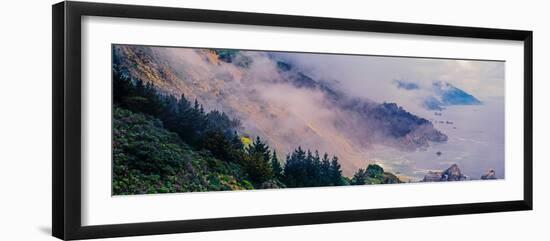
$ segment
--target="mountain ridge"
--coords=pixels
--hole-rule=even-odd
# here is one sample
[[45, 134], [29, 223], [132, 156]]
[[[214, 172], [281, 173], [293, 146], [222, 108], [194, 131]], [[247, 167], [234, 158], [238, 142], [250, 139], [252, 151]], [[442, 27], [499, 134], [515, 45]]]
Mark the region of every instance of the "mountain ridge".
[[[290, 151], [289, 146], [303, 145], [312, 149], [323, 149], [337, 154], [347, 161], [344, 165], [344, 171], [353, 170], [362, 165], [367, 157], [365, 150], [373, 143], [379, 143], [401, 149], [414, 150], [427, 147], [430, 142], [446, 142], [447, 136], [436, 129], [430, 121], [414, 115], [393, 103], [377, 103], [368, 99], [352, 97], [337, 89], [300, 72], [298, 67], [258, 52], [225, 51], [221, 50], [173, 48], [169, 49], [134, 46], [114, 45], [113, 50], [113, 66], [131, 78], [153, 83], [161, 90], [177, 96], [183, 94], [189, 98], [199, 100], [208, 109], [220, 109], [230, 115], [243, 120], [244, 132], [252, 136], [257, 135], [265, 136], [267, 141], [277, 149], [285, 153]], [[289, 136], [302, 136], [299, 141]], [[279, 93], [285, 93], [284, 99]]]

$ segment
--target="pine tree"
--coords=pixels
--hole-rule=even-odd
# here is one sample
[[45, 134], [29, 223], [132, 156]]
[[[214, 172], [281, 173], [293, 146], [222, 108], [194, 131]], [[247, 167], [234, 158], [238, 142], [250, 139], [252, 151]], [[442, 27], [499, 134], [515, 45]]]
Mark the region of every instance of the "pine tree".
[[253, 155], [254, 153], [258, 153], [262, 155], [264, 160], [265, 160], [269, 161], [271, 158], [271, 156], [269, 148], [266, 144], [262, 142], [259, 136], [257, 136], [255, 140], [251, 145], [247, 147], [247, 150], [246, 150], [249, 155]]
[[315, 153], [312, 158], [312, 171], [311, 176], [312, 176], [314, 181], [313, 181], [312, 185], [315, 186], [321, 186], [323, 185], [321, 171], [321, 162], [318, 150], [315, 150]]
[[295, 150], [291, 157], [292, 159], [293, 155], [297, 161], [301, 161], [305, 160], [306, 156], [306, 155], [305, 151], [300, 147], [302, 146], [299, 146], [298, 149]]
[[191, 104], [186, 98], [184, 94], [182, 94], [179, 99], [177, 105], [177, 112], [181, 114], [186, 113], [191, 109]]
[[187, 100], [183, 94], [182, 94], [180, 98], [177, 103], [177, 111], [175, 114], [176, 117], [172, 124], [172, 126], [168, 126], [169, 128], [174, 130], [182, 139], [190, 144], [194, 144], [192, 142], [195, 138], [196, 133], [193, 125], [194, 117], [192, 108], [191, 103]]
[[269, 148], [266, 144], [262, 142], [259, 135], [252, 144], [246, 148], [247, 158], [245, 162], [245, 166], [252, 180], [256, 185], [258, 187], [264, 182], [274, 177], [272, 168], [271, 163], [271, 156]]
[[306, 158], [304, 163], [304, 167], [306, 172], [306, 174], [303, 181], [305, 186], [315, 186], [315, 172], [313, 162], [313, 157], [312, 152], [308, 149], [306, 153]]
[[338, 161], [338, 157], [337, 156], [333, 156], [333, 158], [331, 162], [331, 180], [332, 184], [336, 186], [343, 185], [341, 167]]
[[201, 142], [202, 142], [202, 148], [208, 150], [216, 157], [224, 161], [233, 161], [231, 155], [231, 144], [225, 138], [222, 133], [218, 132], [209, 132], [204, 138]]
[[273, 150], [273, 152], [271, 160], [272, 169], [274, 174], [274, 177], [280, 180], [281, 179], [282, 179], [283, 170], [281, 165], [279, 161], [275, 150]]
[[318, 150], [315, 150], [315, 154], [313, 160], [313, 162], [316, 167], [320, 167], [321, 165], [320, 157], [319, 154]]
[[159, 117], [163, 122], [166, 128], [170, 128], [174, 126], [177, 121], [177, 114], [178, 105], [177, 107], [178, 100], [172, 95], [168, 95], [170, 96], [165, 96], [161, 99], [164, 108], [160, 111]]
[[354, 175], [352, 179], [351, 180], [350, 184], [353, 185], [365, 185], [367, 182], [367, 174], [365, 170], [366, 169], [360, 168]]
[[231, 143], [232, 143], [232, 147], [237, 150], [243, 150], [244, 146], [240, 138], [240, 137], [236, 131], [234, 131], [233, 136]]
[[284, 176], [283, 181], [287, 187], [305, 187], [305, 179], [307, 178], [307, 174], [305, 164], [306, 154], [300, 146], [296, 149], [295, 149], [291, 155], [287, 156], [287, 160], [284, 167]]
[[127, 108], [125, 105], [124, 100], [127, 96], [129, 96], [133, 86], [132, 85], [130, 79], [122, 75], [117, 71], [115, 70], [114, 69], [112, 73], [113, 77], [113, 103], [121, 106]]
[[327, 186], [331, 185], [331, 165], [330, 160], [327, 153], [324, 153], [323, 157], [321, 161], [320, 175], [321, 181], [321, 185], [323, 186]]

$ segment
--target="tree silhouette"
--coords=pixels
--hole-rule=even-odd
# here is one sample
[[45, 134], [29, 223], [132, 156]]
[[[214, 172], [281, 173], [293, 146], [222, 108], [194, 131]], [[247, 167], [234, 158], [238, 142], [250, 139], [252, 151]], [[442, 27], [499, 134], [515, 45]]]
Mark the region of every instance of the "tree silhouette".
[[278, 179], [279, 180], [281, 180], [283, 175], [283, 169], [280, 162], [279, 162], [276, 151], [274, 149], [273, 151], [271, 160], [271, 164], [274, 175], [274, 177]]

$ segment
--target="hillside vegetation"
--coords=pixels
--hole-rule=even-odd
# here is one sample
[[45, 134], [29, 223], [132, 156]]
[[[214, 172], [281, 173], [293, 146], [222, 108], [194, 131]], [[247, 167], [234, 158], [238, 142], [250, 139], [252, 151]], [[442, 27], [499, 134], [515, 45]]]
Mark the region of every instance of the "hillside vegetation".
[[183, 95], [178, 97], [160, 92], [153, 84], [131, 79], [121, 74], [115, 66], [113, 73], [114, 104], [113, 111], [113, 180], [112, 191], [114, 195], [185, 192], [261, 189], [272, 188], [330, 186], [394, 183], [402, 182], [396, 177], [384, 172], [380, 166], [370, 165], [366, 170], [360, 169], [351, 179], [342, 175], [340, 161], [336, 155], [331, 157], [326, 153], [320, 155], [318, 150], [304, 150], [299, 146], [283, 160], [258, 136], [254, 140], [239, 133], [244, 129], [238, 119], [232, 119], [224, 113], [216, 110], [206, 111], [198, 101], [191, 102]]
[[[317, 150], [338, 156], [344, 175], [352, 176], [358, 168], [365, 168], [365, 150], [373, 149], [380, 145], [403, 151], [425, 150], [434, 143], [443, 143], [447, 141], [447, 136], [436, 128], [431, 121], [415, 114], [394, 102], [383, 103], [368, 98], [366, 94], [356, 95], [347, 90], [339, 78], [327, 78], [276, 52], [194, 48], [179, 48], [127, 45], [117, 45], [112, 48], [112, 65], [120, 75], [128, 77], [137, 85], [141, 80], [143, 86], [150, 84], [160, 93], [173, 95], [175, 100], [165, 100], [169, 102], [177, 102], [182, 95], [194, 105], [195, 101], [206, 110], [217, 110], [242, 121], [245, 129], [234, 128], [240, 136], [246, 136], [252, 141], [258, 136], [281, 154], [280, 162], [284, 162], [287, 153], [291, 153], [300, 146], [305, 149]], [[159, 109], [154, 106], [147, 106], [146, 113], [156, 116], [163, 122], [165, 127], [171, 131], [180, 134], [183, 127], [176, 128], [170, 119], [155, 113]], [[127, 109], [142, 112], [133, 108], [139, 105], [150, 105], [139, 99], [128, 99]], [[190, 137], [180, 135], [181, 139], [195, 148], [196, 140]], [[296, 53], [291, 55], [302, 56]], [[183, 123], [192, 124], [188, 121]]]

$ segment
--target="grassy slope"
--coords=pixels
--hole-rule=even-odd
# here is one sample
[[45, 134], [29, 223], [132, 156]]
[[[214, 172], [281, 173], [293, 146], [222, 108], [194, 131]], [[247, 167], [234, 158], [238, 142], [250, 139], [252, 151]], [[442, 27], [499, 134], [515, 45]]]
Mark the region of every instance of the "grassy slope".
[[208, 152], [192, 150], [188, 145], [181, 141], [177, 135], [163, 128], [161, 121], [152, 117], [115, 107], [113, 114], [113, 195], [136, 194], [208, 191], [252, 189], [252, 185], [247, 181], [240, 165], [219, 160], [211, 156]]

